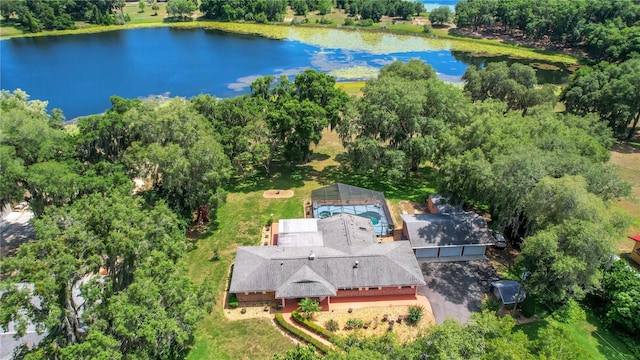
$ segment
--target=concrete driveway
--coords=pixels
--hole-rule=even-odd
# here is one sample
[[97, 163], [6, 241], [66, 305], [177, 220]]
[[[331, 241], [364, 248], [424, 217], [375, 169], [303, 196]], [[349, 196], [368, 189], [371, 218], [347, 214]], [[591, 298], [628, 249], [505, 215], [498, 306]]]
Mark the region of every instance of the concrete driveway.
[[433, 262], [419, 261], [425, 279], [426, 285], [418, 288], [418, 294], [426, 296], [431, 304], [436, 323], [441, 323], [448, 317], [452, 317], [463, 323], [467, 321], [471, 313], [479, 311], [483, 295], [489, 292], [489, 282], [498, 279], [495, 269], [490, 264], [488, 260], [481, 261], [443, 262]]

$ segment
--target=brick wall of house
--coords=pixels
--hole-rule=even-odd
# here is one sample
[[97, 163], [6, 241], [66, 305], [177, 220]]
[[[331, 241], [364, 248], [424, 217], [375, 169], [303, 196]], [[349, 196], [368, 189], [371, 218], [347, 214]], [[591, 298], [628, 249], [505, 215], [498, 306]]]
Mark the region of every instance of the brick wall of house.
[[266, 301], [270, 301], [275, 299], [275, 293], [276, 292], [273, 291], [269, 292], [264, 293], [266, 294], [258, 293], [251, 293], [247, 294], [243, 293], [237, 293], [236, 295], [239, 301], [242, 302], [249, 302]]
[[403, 221], [402, 234], [404, 239], [409, 239], [408, 229], [407, 226], [406, 222]]
[[636, 242], [634, 248], [631, 253], [630, 256], [637, 264], [640, 264], [640, 242]]
[[335, 297], [349, 297], [372, 296], [401, 295], [416, 295], [416, 288], [406, 287], [401, 288], [395, 287], [384, 287], [380, 290], [377, 288], [371, 288], [368, 290], [363, 289], [361, 290], [356, 289], [352, 290], [343, 290], [339, 289]]

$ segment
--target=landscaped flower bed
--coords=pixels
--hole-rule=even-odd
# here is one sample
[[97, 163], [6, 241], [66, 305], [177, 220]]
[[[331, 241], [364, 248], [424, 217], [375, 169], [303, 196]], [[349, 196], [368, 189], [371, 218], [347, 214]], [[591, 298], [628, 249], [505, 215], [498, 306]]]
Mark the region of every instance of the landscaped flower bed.
[[[317, 325], [324, 327], [331, 320], [337, 322], [337, 330], [334, 335], [345, 336], [355, 331], [365, 335], [382, 335], [391, 327], [392, 331], [398, 335], [400, 341], [405, 341], [415, 338], [425, 327], [435, 323], [435, 321], [432, 314], [425, 310], [422, 318], [416, 325], [412, 325], [407, 322], [406, 318], [409, 313], [409, 306], [393, 306], [353, 309], [351, 313], [347, 309], [342, 310], [326, 311], [317, 313], [313, 322]], [[387, 315], [385, 322], [383, 319], [385, 314]], [[393, 319], [393, 325], [390, 324]]]

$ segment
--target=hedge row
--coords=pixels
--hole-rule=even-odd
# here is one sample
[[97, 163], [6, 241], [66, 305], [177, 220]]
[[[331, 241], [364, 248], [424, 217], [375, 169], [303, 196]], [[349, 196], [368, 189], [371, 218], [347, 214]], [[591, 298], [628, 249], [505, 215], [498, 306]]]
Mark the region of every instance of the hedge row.
[[302, 330], [293, 326], [286, 321], [281, 313], [276, 313], [275, 318], [278, 324], [287, 331], [298, 338], [309, 344], [313, 345], [316, 349], [325, 354], [331, 350], [331, 348], [318, 340], [314, 338]]
[[291, 314], [294, 321], [299, 324], [318, 335], [326, 339], [326, 340], [330, 340], [333, 335], [332, 333], [323, 327], [318, 325], [313, 322], [306, 319], [296, 311], [293, 311]]

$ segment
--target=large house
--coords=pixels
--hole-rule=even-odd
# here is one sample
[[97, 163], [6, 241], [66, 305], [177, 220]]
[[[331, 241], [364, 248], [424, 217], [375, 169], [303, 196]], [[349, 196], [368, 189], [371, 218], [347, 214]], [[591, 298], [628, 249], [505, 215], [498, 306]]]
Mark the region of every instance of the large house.
[[401, 215], [403, 222], [403, 239], [408, 239], [417, 258], [444, 261], [462, 261], [483, 259], [487, 245], [493, 244], [494, 240], [489, 231], [485, 219], [474, 213], [468, 212], [453, 212], [449, 213], [421, 214], [405, 214]]
[[280, 299], [283, 307], [302, 298], [316, 298], [326, 309], [333, 298], [358, 298], [406, 295], [416, 295], [417, 286], [425, 285], [422, 273], [409, 243], [405, 241], [391, 242], [379, 242], [371, 219], [343, 213], [324, 218], [280, 220], [278, 224], [277, 246], [260, 246], [238, 247], [229, 292], [236, 294], [239, 301], [265, 301]]

